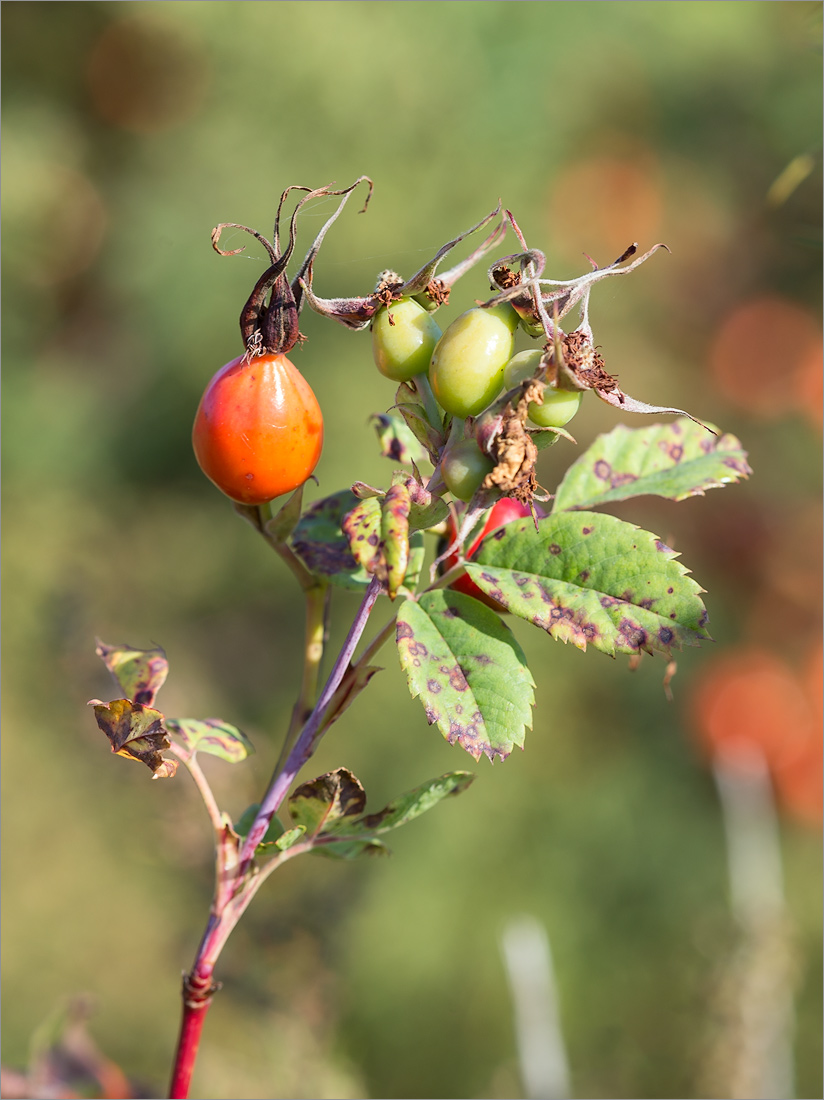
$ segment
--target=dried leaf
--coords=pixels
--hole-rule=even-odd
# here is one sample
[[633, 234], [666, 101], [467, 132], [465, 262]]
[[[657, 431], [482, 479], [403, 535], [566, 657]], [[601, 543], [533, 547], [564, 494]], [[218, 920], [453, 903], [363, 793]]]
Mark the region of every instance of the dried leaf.
[[145, 764], [153, 773], [153, 778], [165, 778], [174, 776], [178, 766], [176, 761], [163, 758], [162, 753], [172, 745], [164, 724], [164, 716], [161, 712], [127, 699], [120, 699], [107, 703], [97, 700], [90, 700], [89, 705], [93, 706], [98, 725], [110, 741], [112, 752]]

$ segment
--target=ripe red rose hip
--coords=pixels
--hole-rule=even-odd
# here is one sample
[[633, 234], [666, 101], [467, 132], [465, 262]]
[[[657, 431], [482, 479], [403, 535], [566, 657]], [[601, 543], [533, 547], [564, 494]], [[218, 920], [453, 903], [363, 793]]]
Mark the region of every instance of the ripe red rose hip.
[[[484, 538], [493, 530], [513, 520], [528, 517], [532, 514], [528, 506], [514, 499], [505, 497], [496, 502], [489, 514], [481, 532], [465, 552], [464, 557], [469, 560], [474, 556]], [[448, 587], [454, 590], [473, 597], [496, 611], [501, 612], [505, 610], [500, 603], [480, 590], [476, 584], [465, 573]], [[455, 542], [457, 532], [451, 514], [448, 520], [447, 539], [450, 546]], [[442, 567], [444, 572], [457, 564], [458, 558], [456, 553], [445, 559]]]
[[310, 386], [285, 355], [268, 353], [248, 360], [244, 356], [229, 362], [212, 378], [199, 404], [193, 430], [193, 447], [199, 465], [208, 478], [226, 495], [236, 502], [248, 505], [259, 505], [296, 489], [312, 474], [320, 458], [323, 441], [323, 419], [320, 407]]

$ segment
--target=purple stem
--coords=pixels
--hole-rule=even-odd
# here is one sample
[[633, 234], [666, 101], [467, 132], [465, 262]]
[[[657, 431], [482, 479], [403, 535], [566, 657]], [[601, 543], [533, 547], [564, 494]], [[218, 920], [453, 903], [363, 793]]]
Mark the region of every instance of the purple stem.
[[254, 823], [247, 836], [240, 853], [239, 881], [252, 859], [258, 844], [265, 834], [272, 818], [281, 804], [297, 774], [312, 755], [318, 730], [324, 717], [324, 712], [340, 684], [348, 668], [355, 650], [367, 624], [370, 613], [380, 593], [380, 583], [374, 576], [370, 582], [343, 646], [327, 681], [317, 701], [281, 771], [275, 774], [261, 805]]

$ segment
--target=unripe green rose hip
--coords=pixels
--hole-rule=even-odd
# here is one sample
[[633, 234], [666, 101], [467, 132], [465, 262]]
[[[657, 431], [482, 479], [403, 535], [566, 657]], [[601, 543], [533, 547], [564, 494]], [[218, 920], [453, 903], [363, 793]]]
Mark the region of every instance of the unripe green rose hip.
[[482, 453], [475, 440], [470, 438], [454, 444], [448, 449], [441, 462], [441, 474], [448, 489], [456, 499], [468, 502], [480, 486], [484, 478], [494, 467], [492, 460]]
[[[579, 391], [569, 391], [546, 386], [543, 395], [543, 405], [531, 401], [528, 407], [528, 416], [533, 423], [541, 427], [562, 427], [574, 417], [580, 406], [583, 394]], [[523, 381], [534, 376], [543, 354], [540, 349], [533, 349], [516, 354], [506, 366], [504, 373], [504, 384], [507, 389], [511, 389]]]
[[473, 307], [450, 324], [435, 348], [430, 369], [430, 379], [435, 396], [442, 408], [457, 417], [475, 416], [486, 408], [498, 395], [502, 387], [504, 368], [512, 354], [515, 330], [518, 324], [518, 314], [507, 304], [486, 309]]
[[441, 331], [434, 319], [421, 305], [410, 298], [404, 298], [379, 311], [372, 322], [372, 343], [374, 360], [380, 372], [386, 377], [399, 382], [404, 382], [428, 370], [433, 350], [441, 336]]

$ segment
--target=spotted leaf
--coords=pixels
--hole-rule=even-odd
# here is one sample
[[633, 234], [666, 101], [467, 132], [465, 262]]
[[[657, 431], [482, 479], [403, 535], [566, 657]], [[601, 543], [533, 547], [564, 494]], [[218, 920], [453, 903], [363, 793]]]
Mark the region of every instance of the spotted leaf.
[[410, 495], [406, 484], [393, 484], [387, 492], [382, 505], [381, 513], [381, 547], [379, 553], [373, 561], [376, 575], [386, 584], [389, 596], [394, 600], [404, 580], [409, 560], [409, 525]]
[[201, 720], [186, 719], [166, 719], [167, 730], [178, 737], [189, 753], [204, 752], [231, 763], [239, 762], [255, 751], [254, 747], [244, 733], [237, 728], [219, 719], [212, 718]]
[[473, 598], [448, 590], [438, 590], [423, 594], [418, 601], [406, 600], [399, 612], [396, 631], [398, 651], [413, 697], [420, 697], [430, 724], [436, 724], [449, 743], [458, 743], [477, 760], [484, 752], [490, 759], [507, 757], [515, 746], [523, 746], [525, 727], [530, 726], [534, 683], [524, 655], [509, 629], [497, 615]]
[[607, 653], [659, 652], [669, 656], [672, 649], [708, 640], [706, 608], [700, 598], [701, 587], [687, 576], [688, 570], [676, 560], [677, 554], [652, 534], [607, 514], [577, 511], [556, 513], [539, 521], [537, 531], [531, 519], [513, 521], [484, 541], [474, 562], [467, 562], [467, 573], [475, 584], [513, 613], [546, 630], [552, 637], [584, 649], [589, 645]]
[[375, 497], [370, 497], [357, 503], [355, 507], [344, 516], [341, 525], [344, 534], [348, 540], [352, 556], [364, 570], [368, 570], [378, 550], [381, 540], [381, 500]]
[[338, 768], [298, 787], [289, 799], [289, 809], [296, 826], [304, 826], [309, 837], [315, 836], [343, 818], [357, 817], [365, 809], [366, 797], [360, 781], [346, 768]]
[[329, 825], [317, 839], [316, 853], [343, 859], [351, 859], [361, 855], [384, 854], [390, 852], [377, 837], [413, 820], [447, 797], [459, 794], [468, 787], [475, 778], [471, 772], [453, 772], [435, 778], [396, 798], [380, 811], [354, 819], [350, 817], [340, 818]]
[[114, 677], [125, 697], [137, 703], [147, 706], [152, 705], [158, 692], [166, 679], [169, 665], [163, 649], [158, 647], [151, 649], [137, 649], [124, 645], [108, 645], [98, 640], [96, 651]]
[[359, 498], [348, 488], [313, 503], [305, 512], [295, 527], [290, 540], [293, 550], [311, 572], [330, 581], [338, 586], [351, 589], [362, 589], [369, 581], [369, 575], [353, 556], [348, 539], [341, 529], [341, 521], [359, 502]]
[[429, 453], [403, 418], [389, 414], [373, 414], [371, 419], [378, 435], [382, 455], [396, 462], [420, 465], [429, 458]]
[[474, 773], [458, 771], [448, 773], [426, 782], [396, 798], [380, 811], [364, 815], [351, 824], [344, 826], [346, 832], [366, 832], [377, 834], [388, 832], [405, 824], [419, 816], [447, 797], [461, 793], [474, 781]]
[[636, 429], [619, 426], [596, 440], [567, 471], [557, 491], [553, 512], [590, 507], [648, 494], [678, 501], [747, 477], [752, 472], [739, 440], [731, 434], [713, 435], [691, 420], [680, 419], [671, 423]]

